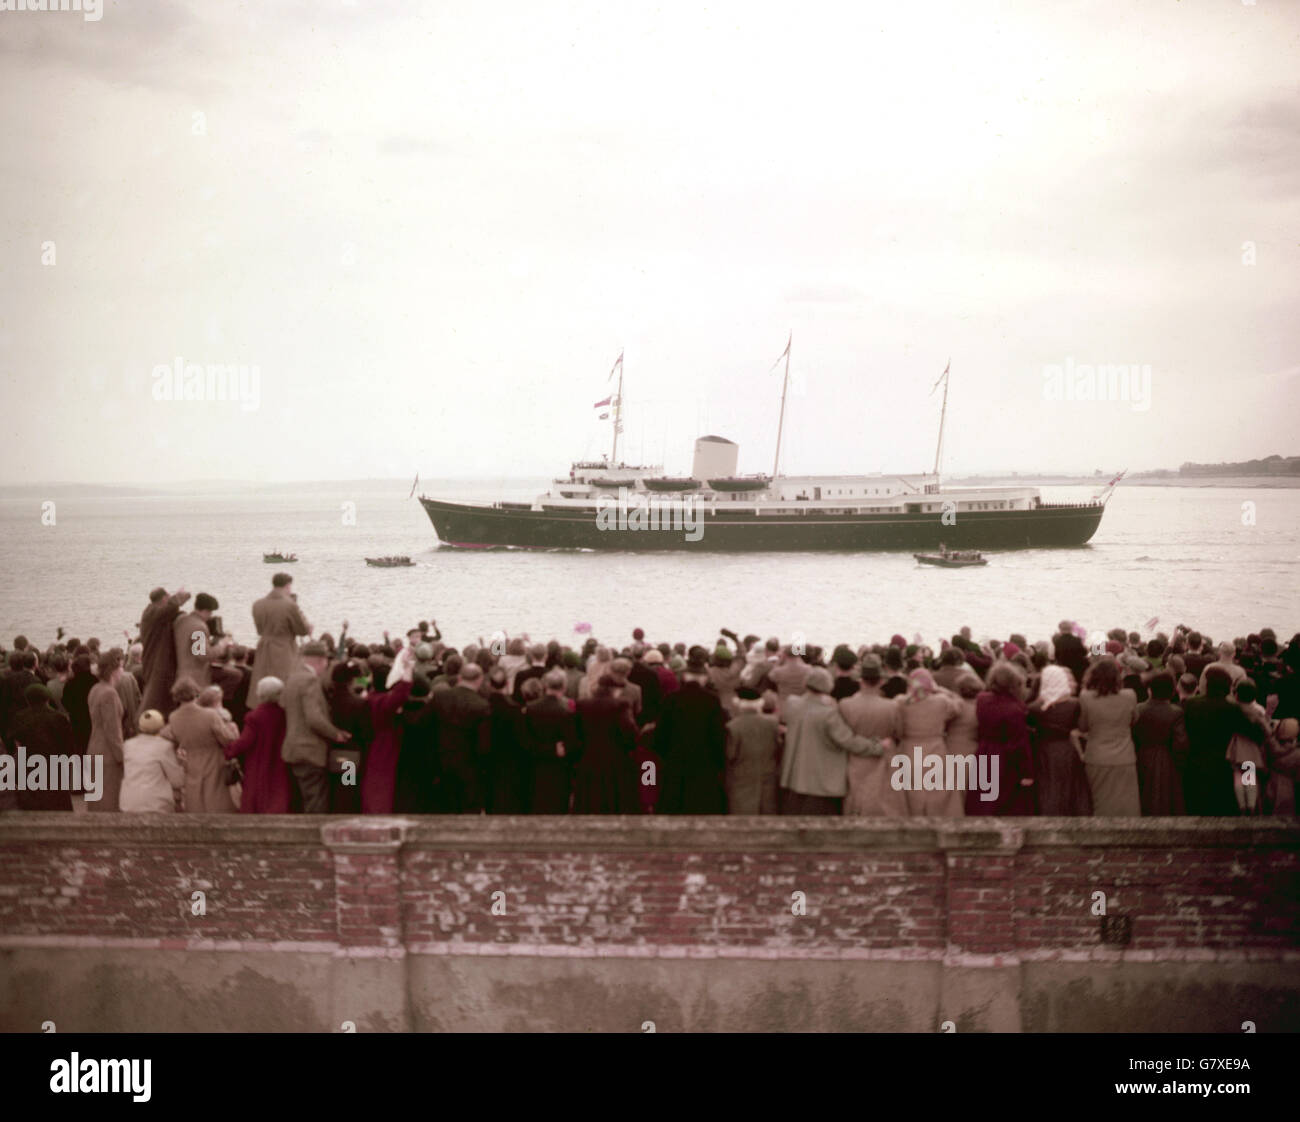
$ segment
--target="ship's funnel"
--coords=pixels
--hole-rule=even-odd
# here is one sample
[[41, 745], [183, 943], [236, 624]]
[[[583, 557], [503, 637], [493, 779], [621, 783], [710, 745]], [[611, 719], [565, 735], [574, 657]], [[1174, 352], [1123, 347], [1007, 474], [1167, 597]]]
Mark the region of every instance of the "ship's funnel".
[[702, 481], [712, 478], [719, 478], [735, 476], [737, 467], [739, 445], [715, 434], [699, 437], [695, 443], [692, 477]]

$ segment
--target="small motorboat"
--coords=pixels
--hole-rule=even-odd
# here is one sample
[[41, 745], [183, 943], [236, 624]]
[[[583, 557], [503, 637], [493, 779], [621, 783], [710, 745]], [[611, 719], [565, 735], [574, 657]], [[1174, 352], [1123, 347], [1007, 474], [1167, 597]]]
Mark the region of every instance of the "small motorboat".
[[656, 492], [681, 492], [700, 488], [700, 481], [689, 477], [658, 477], [643, 479], [645, 489]]
[[376, 558], [365, 558], [367, 565], [375, 567], [401, 567], [412, 566], [415, 564], [410, 557], [404, 556], [387, 556]]
[[945, 549], [938, 553], [930, 554], [914, 553], [914, 557], [919, 563], [949, 568], [980, 566], [988, 563], [979, 551], [952, 551]]
[[296, 554], [282, 554], [277, 552], [275, 553], [263, 553], [263, 559], [264, 563], [293, 563], [298, 561]]

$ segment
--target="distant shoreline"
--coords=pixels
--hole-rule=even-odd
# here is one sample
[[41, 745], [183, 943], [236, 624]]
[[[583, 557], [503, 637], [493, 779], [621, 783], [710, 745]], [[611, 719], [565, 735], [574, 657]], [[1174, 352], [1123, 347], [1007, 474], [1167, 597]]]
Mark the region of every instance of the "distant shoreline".
[[[1119, 488], [1135, 486], [1153, 487], [1283, 489], [1300, 489], [1300, 476], [1138, 476], [1124, 477]], [[1006, 486], [1094, 486], [1099, 489], [1105, 487], [1109, 480], [1092, 477], [1009, 476], [982, 475], [966, 477], [951, 477], [946, 481], [955, 486], [1001, 485]]]
[[[281, 492], [297, 490], [315, 492], [362, 484], [369, 485], [391, 483], [398, 492], [409, 488], [409, 483], [401, 480], [363, 479], [307, 482], [197, 481], [161, 486], [142, 484], [96, 484], [62, 483], [0, 484], [0, 500], [66, 497], [70, 495], [80, 498], [124, 498], [158, 496], [168, 497], [237, 492]], [[1300, 489], [1300, 476], [1242, 476], [1220, 475], [1194, 476], [1161, 476], [1139, 474], [1125, 477], [1120, 486], [1238, 489]], [[1109, 482], [1109, 477], [981, 474], [966, 476], [946, 476], [945, 483], [955, 487], [1001, 486], [1066, 487], [1094, 487], [1100, 490]], [[462, 477], [432, 477], [421, 484], [421, 491], [436, 490], [440, 484], [498, 484], [505, 488], [512, 484], [537, 484], [539, 477]]]

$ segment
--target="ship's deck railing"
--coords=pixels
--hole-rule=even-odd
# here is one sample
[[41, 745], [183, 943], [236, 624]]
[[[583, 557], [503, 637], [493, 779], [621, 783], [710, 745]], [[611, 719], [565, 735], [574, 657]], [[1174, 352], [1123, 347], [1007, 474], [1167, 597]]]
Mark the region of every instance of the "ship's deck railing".
[[1099, 501], [1092, 501], [1088, 502], [1040, 502], [1037, 509], [1062, 509], [1071, 508], [1086, 509], [1103, 508], [1105, 504]]

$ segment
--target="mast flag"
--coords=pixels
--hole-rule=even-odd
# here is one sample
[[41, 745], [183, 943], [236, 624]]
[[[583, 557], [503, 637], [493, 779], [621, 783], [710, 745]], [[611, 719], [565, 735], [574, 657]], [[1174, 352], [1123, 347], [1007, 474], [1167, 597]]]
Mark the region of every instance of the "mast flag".
[[1095, 495], [1094, 501], [1106, 501], [1113, 492], [1127, 472], [1127, 468], [1118, 473], [1100, 492]]

